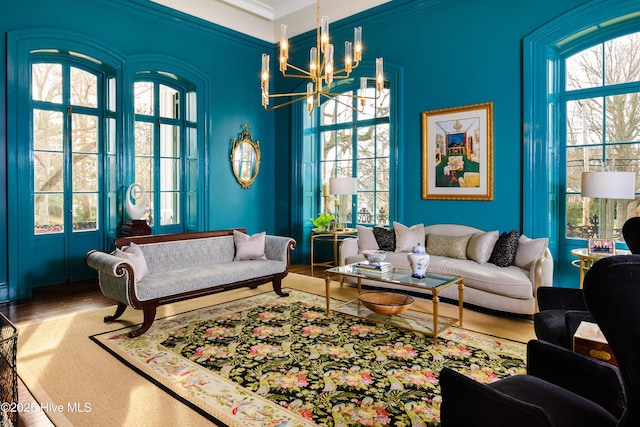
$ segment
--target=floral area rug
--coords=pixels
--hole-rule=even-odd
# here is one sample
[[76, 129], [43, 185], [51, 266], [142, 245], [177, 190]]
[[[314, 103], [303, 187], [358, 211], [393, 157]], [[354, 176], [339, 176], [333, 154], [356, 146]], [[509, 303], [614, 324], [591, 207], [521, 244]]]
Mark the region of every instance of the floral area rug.
[[438, 426], [440, 401], [438, 374], [442, 366], [449, 366], [483, 383], [489, 383], [504, 377], [525, 372], [525, 345], [453, 327], [441, 333], [437, 345], [433, 346], [431, 338], [418, 333], [335, 312], [325, 316], [325, 298], [289, 288], [290, 297], [280, 298], [272, 292], [156, 320], [151, 330], [137, 339], [126, 337], [129, 328], [94, 336], [93, 340], [143, 375], [219, 425], [250, 426], [342, 426], [355, 425], [378, 426]]

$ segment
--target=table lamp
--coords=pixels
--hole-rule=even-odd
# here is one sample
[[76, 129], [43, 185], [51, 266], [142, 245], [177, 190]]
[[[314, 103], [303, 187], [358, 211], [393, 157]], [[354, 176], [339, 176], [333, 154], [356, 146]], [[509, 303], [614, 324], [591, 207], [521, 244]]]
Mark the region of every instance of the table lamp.
[[581, 193], [581, 197], [597, 198], [604, 199], [604, 207], [600, 204], [601, 210], [601, 218], [603, 218], [599, 225], [599, 237], [606, 239], [613, 239], [613, 215], [609, 215], [609, 210], [608, 201], [611, 199], [635, 199], [635, 172], [624, 172], [602, 171], [600, 172], [582, 172]]
[[329, 192], [334, 195], [338, 196], [334, 203], [337, 210], [337, 216], [336, 214], [339, 229], [345, 229], [345, 221], [342, 220], [340, 206], [340, 196], [349, 196], [357, 194], [357, 178], [353, 177], [334, 177], [330, 178], [329, 187]]

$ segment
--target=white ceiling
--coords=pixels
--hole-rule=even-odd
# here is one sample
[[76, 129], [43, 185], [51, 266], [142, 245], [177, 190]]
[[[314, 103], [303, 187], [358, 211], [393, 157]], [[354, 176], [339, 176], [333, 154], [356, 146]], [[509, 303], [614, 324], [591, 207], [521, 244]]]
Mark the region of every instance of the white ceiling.
[[[284, 23], [288, 25], [288, 33], [290, 37], [297, 35], [316, 28], [316, 0], [151, 0], [157, 3], [263, 40], [275, 43], [280, 39], [280, 24]], [[392, 0], [323, 0], [321, 4], [321, 15], [328, 15], [331, 23]]]

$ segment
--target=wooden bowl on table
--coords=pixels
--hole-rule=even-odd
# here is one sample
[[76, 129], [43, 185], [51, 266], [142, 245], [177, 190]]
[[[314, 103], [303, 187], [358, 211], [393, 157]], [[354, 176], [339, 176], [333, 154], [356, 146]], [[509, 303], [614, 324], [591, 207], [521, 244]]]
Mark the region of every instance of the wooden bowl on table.
[[393, 315], [398, 314], [408, 309], [413, 304], [414, 300], [411, 296], [395, 292], [388, 292], [371, 291], [367, 292], [361, 292], [358, 296], [358, 300], [366, 307], [370, 310], [378, 314], [387, 315]]

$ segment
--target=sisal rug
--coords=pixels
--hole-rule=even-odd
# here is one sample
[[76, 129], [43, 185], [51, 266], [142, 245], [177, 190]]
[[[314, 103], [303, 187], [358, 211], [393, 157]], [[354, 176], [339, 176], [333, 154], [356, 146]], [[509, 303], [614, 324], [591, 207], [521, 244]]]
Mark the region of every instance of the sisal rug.
[[135, 339], [127, 338], [130, 327], [93, 335], [93, 340], [125, 364], [213, 423], [234, 426], [341, 426], [356, 425], [401, 426], [438, 425], [440, 404], [438, 373], [443, 366], [449, 366], [483, 383], [489, 383], [506, 376], [524, 373], [525, 345], [454, 327], [441, 333], [438, 345], [433, 345], [432, 339], [419, 333], [336, 312], [326, 317], [324, 297], [289, 288], [290, 296], [283, 299], [269, 292], [157, 319], [151, 331]]

